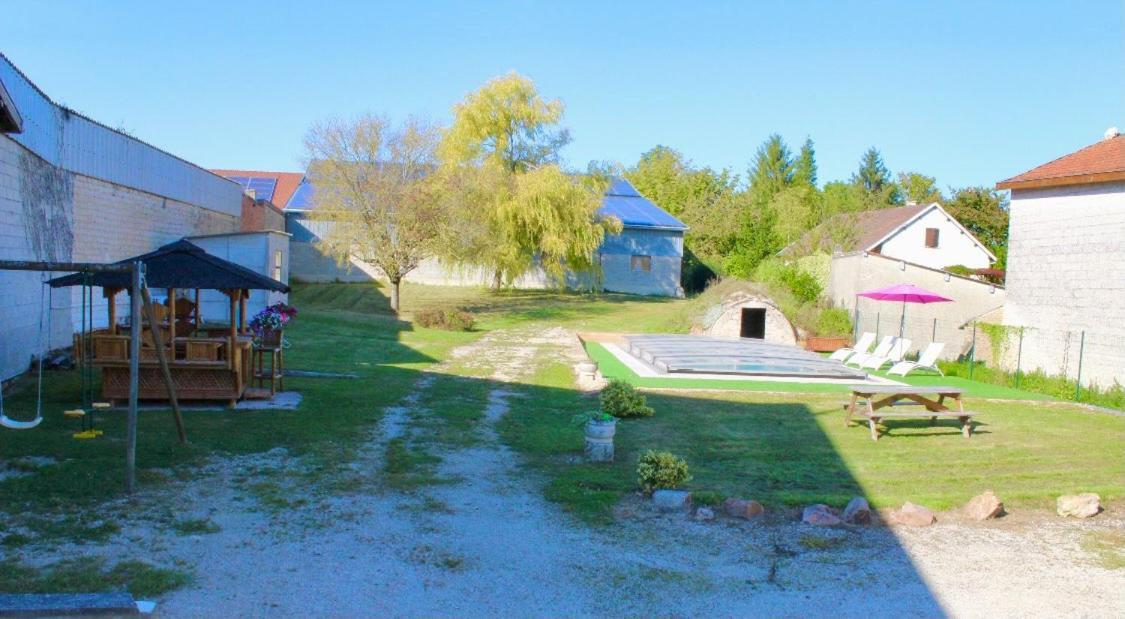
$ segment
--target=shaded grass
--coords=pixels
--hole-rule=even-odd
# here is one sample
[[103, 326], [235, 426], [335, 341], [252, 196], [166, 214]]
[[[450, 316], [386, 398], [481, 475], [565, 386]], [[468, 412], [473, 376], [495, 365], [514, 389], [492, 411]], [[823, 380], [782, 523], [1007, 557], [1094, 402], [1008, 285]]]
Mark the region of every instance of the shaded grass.
[[210, 519], [204, 518], [202, 519], [183, 519], [175, 521], [171, 526], [178, 534], [183, 535], [210, 534], [216, 533], [220, 531], [220, 527]]
[[182, 571], [158, 567], [139, 561], [121, 561], [109, 568], [105, 559], [89, 557], [56, 562], [41, 569], [25, 566], [14, 560], [0, 561], [0, 592], [39, 593], [81, 593], [108, 592], [126, 590], [136, 597], [149, 597], [159, 595], [183, 586], [192, 580], [190, 574]]

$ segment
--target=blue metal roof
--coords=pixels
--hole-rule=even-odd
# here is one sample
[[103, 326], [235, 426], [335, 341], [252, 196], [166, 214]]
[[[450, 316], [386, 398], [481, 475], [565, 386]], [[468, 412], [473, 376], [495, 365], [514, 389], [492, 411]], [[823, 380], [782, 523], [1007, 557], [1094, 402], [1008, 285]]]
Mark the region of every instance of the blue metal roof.
[[310, 210], [315, 207], [313, 201], [314, 187], [306, 175], [302, 180], [284, 207], [285, 210]]
[[686, 225], [643, 196], [624, 178], [613, 178], [598, 213], [604, 216], [614, 216], [621, 220], [625, 228], [644, 228], [674, 230], [687, 230]]

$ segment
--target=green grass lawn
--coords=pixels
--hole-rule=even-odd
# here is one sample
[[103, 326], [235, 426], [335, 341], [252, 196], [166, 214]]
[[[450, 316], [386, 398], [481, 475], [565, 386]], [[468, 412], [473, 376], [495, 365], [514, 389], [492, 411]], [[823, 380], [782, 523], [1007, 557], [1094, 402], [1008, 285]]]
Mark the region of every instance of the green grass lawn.
[[[836, 386], [729, 381], [737, 391], [650, 393], [656, 417], [620, 423], [617, 462], [606, 467], [573, 463], [581, 450], [581, 430], [568, 424], [573, 413], [596, 406], [596, 398], [574, 390], [571, 369], [554, 364], [522, 385], [504, 385], [528, 396], [515, 399], [500, 428], [502, 439], [525, 456], [547, 496], [590, 521], [605, 521], [613, 504], [633, 489], [636, 454], [646, 449], [669, 449], [686, 457], [692, 468], [691, 489], [758, 499], [767, 505], [782, 506], [818, 501], [839, 504], [860, 493], [880, 507], [908, 499], [941, 508], [960, 504], [981, 489], [992, 488], [1011, 505], [1046, 505], [1061, 492], [1096, 491], [1108, 500], [1120, 499], [1125, 482], [1125, 462], [1119, 457], [1125, 436], [1125, 419], [1058, 404], [973, 402], [972, 408], [981, 412], [979, 434], [965, 441], [954, 427], [899, 422], [876, 444], [862, 427], [843, 428], [840, 405], [847, 390]], [[389, 312], [384, 291], [371, 285], [296, 285], [290, 301], [302, 311], [286, 334], [293, 344], [286, 357], [289, 368], [354, 373], [357, 380], [289, 378], [286, 385], [305, 397], [298, 411], [185, 411], [190, 445], [178, 446], [168, 411], [141, 412], [137, 461], [143, 488], [194, 476], [198, 465], [210, 455], [258, 453], [280, 446], [307, 457], [314, 477], [330, 478], [345, 467], [386, 407], [399, 401], [423, 374], [452, 350], [498, 328], [562, 325], [579, 331], [654, 332], [683, 330], [685, 301], [612, 295], [599, 296], [520, 291], [493, 293], [480, 289], [405, 285], [401, 316]], [[75, 372], [47, 372], [43, 425], [33, 430], [0, 432], [0, 463], [24, 468], [25, 456], [49, 457], [56, 463], [0, 481], [0, 504], [11, 518], [0, 521], [0, 540], [10, 547], [43, 540], [102, 541], [115, 533], [122, 514], [102, 506], [121, 495], [123, 483], [123, 415], [109, 412], [98, 421], [106, 436], [90, 442], [71, 439], [75, 426], [60, 414], [78, 403], [78, 380]], [[488, 391], [498, 385], [475, 376], [436, 375], [408, 436], [386, 448], [387, 469], [378, 473], [384, 486], [408, 491], [435, 481], [430, 474], [442, 450], [476, 442]], [[478, 324], [472, 332], [450, 332], [414, 327], [410, 312], [433, 307], [462, 307], [474, 312]], [[965, 386], [970, 398], [1034, 398], [1039, 396], [957, 378], [911, 377], [910, 382], [932, 381]], [[34, 385], [25, 378], [4, 401], [11, 415], [33, 410]], [[588, 348], [607, 375], [627, 377], [600, 345]], [[21, 539], [6, 529], [13, 521], [30, 528], [34, 540]], [[641, 387], [664, 386], [649, 379], [630, 378]], [[695, 382], [712, 388], [713, 381], [675, 381], [676, 388]], [[350, 491], [341, 482], [326, 491]]]
[[650, 392], [647, 399], [657, 413], [651, 418], [619, 421], [615, 463], [608, 465], [568, 464], [565, 457], [581, 450], [581, 431], [568, 423], [573, 411], [596, 407], [596, 400], [569, 390], [571, 369], [555, 365], [524, 386], [535, 406], [515, 407], [504, 423], [504, 437], [550, 478], [545, 493], [590, 522], [609, 522], [612, 506], [627, 492], [635, 491], [635, 467], [638, 454], [647, 449], [669, 450], [687, 459], [693, 476], [689, 489], [758, 500], [775, 508], [821, 502], [842, 507], [852, 496], [863, 495], [876, 507], [896, 506], [908, 500], [939, 509], [956, 507], [984, 489], [994, 489], [1010, 507], [1049, 507], [1058, 494], [1085, 491], [1099, 492], [1105, 500], [1119, 500], [1125, 492], [1125, 459], [1116, 456], [1125, 442], [1125, 418], [1087, 411], [1077, 407], [1035, 403], [975, 403], [972, 408], [980, 412], [976, 434], [966, 441], [954, 423], [893, 422], [879, 442], [871, 441], [866, 426], [844, 427], [842, 406], [846, 394], [766, 394], [749, 391]]

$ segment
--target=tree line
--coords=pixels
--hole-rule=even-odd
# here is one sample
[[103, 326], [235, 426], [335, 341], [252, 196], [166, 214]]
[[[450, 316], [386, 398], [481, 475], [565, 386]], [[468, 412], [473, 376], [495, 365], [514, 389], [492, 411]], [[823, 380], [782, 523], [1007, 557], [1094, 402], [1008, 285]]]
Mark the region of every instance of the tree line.
[[770, 135], [756, 151], [744, 178], [730, 170], [696, 166], [678, 150], [656, 145], [631, 166], [591, 162], [583, 173], [563, 168], [559, 152], [571, 139], [562, 122], [564, 103], [542, 98], [529, 78], [513, 73], [492, 79], [453, 107], [453, 121], [445, 128], [414, 117], [398, 123], [375, 114], [314, 124], [305, 138], [308, 174], [315, 188], [313, 216], [330, 224], [319, 244], [342, 264], [356, 258], [379, 269], [391, 283], [391, 307], [398, 311], [400, 282], [426, 259], [435, 258], [452, 268], [485, 269], [494, 288], [510, 285], [534, 267], [542, 268], [551, 281], [561, 286], [568, 271], [601, 277], [597, 251], [606, 235], [621, 232], [621, 221], [599, 217], [597, 212], [611, 175], [624, 175], [641, 193], [690, 226], [685, 238], [684, 288], [698, 291], [714, 274], [750, 278], [760, 264], [819, 225], [840, 241], [853, 232], [848, 217], [862, 211], [938, 201], [1000, 258], [1002, 268], [1007, 244], [1007, 213], [1004, 195], [986, 187], [951, 188], [944, 194], [933, 177], [912, 171], [892, 176], [877, 149], [868, 148], [851, 178], [819, 184], [815, 146], [809, 138], [794, 153], [779, 135]]
[[859, 232], [854, 229], [854, 213], [897, 207], [908, 203], [927, 204], [938, 201], [999, 258], [997, 267], [1002, 269], [1006, 258], [1008, 219], [1006, 194], [984, 186], [940, 189], [935, 178], [918, 172], [903, 172], [894, 177], [886, 166], [879, 151], [874, 146], [863, 153], [857, 169], [848, 180], [835, 180], [819, 185], [814, 141], [807, 138], [795, 153], [777, 134], [769, 136], [757, 149], [744, 179], [730, 170], [696, 166], [679, 151], [660, 145], [643, 154], [637, 163], [623, 172], [639, 191], [689, 225], [684, 245], [697, 260], [698, 267], [721, 274], [750, 279], [758, 265], [818, 227], [836, 244], [845, 246]]

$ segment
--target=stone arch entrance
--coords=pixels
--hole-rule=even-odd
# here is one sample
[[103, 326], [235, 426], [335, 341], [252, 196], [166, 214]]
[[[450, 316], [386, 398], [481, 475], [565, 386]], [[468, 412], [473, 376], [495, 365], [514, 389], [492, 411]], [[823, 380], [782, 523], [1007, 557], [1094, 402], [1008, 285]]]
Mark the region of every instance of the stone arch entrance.
[[797, 345], [797, 332], [775, 303], [770, 298], [743, 292], [730, 294], [722, 303], [709, 308], [696, 331], [701, 334], [722, 337], [740, 337], [758, 339], [780, 344]]

